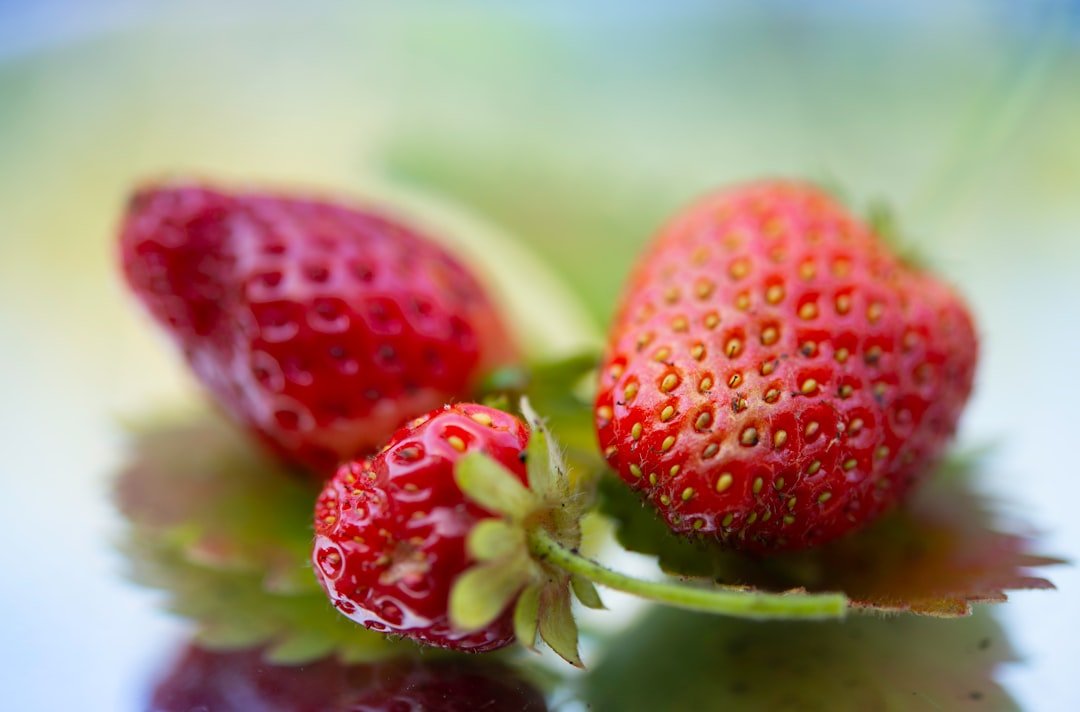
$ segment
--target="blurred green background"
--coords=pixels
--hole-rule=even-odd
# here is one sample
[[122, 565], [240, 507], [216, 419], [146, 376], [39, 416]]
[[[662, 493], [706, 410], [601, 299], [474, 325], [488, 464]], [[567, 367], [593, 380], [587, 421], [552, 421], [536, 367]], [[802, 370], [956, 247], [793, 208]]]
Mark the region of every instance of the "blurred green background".
[[[1000, 453], [984, 487], [1047, 531], [1047, 551], [1075, 558], [1080, 551], [1078, 467], [1070, 450], [1080, 380], [1070, 365], [1080, 334], [1080, 3], [1062, 2], [641, 2], [184, 2], [0, 0], [0, 445], [3, 449], [0, 564], [14, 584], [0, 592], [8, 630], [2, 667], [17, 680], [15, 709], [66, 709], [72, 700], [93, 700], [92, 709], [128, 709], [154, 652], [179, 626], [153, 613], [153, 600], [120, 584], [109, 540], [116, 526], [107, 498], [109, 471], [119, 461], [119, 418], [192, 397], [191, 383], [124, 294], [115, 273], [112, 234], [126, 194], [140, 178], [176, 173], [360, 192], [373, 176], [426, 190], [473, 213], [531, 248], [578, 296], [600, 330], [637, 249], [668, 214], [700, 192], [719, 184], [767, 175], [803, 176], [839, 185], [857, 206], [882, 197], [894, 205], [908, 238], [971, 298], [985, 338], [978, 390], [962, 432], [966, 442], [995, 442]], [[1001, 673], [1005, 686], [1023, 706], [1066, 709], [1079, 696], [1070, 677], [1080, 644], [1061, 632], [1080, 630], [1077, 574], [1058, 570], [1059, 593], [1020, 594], [998, 613], [1024, 660]]]

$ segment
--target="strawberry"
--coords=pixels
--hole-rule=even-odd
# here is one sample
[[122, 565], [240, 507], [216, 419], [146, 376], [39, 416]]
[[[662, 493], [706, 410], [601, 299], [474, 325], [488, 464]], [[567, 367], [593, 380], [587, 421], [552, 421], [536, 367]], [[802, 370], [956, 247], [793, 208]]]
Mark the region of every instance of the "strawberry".
[[404, 635], [426, 644], [469, 652], [489, 651], [509, 644], [515, 636], [508, 610], [477, 630], [461, 631], [451, 627], [448, 610], [451, 585], [471, 563], [465, 540], [479, 521], [494, 514], [465, 498], [454, 478], [454, 466], [468, 452], [482, 452], [503, 466], [524, 485], [527, 480], [524, 454], [530, 433], [519, 419], [502, 411], [475, 404], [457, 404], [424, 415], [398, 431], [374, 458], [343, 464], [317, 500], [315, 518], [316, 537], [313, 558], [316, 574], [336, 609], [372, 630]]
[[971, 316], [958, 295], [933, 277], [903, 262], [868, 228], [822, 191], [806, 184], [775, 181], [753, 184], [709, 195], [674, 218], [642, 256], [627, 285], [609, 337], [594, 414], [601, 449], [623, 480], [650, 501], [673, 531], [686, 535], [712, 535], [733, 548], [759, 552], [810, 547], [860, 528], [903, 497], [942, 452], [953, 433], [972, 385], [978, 346]]
[[474, 276], [445, 250], [412, 227], [376, 212], [309, 198], [257, 193], [231, 193], [195, 184], [148, 186], [133, 196], [119, 237], [124, 273], [131, 288], [180, 347], [193, 370], [226, 411], [286, 459], [328, 474], [342, 460], [373, 450], [404, 421], [448, 401], [467, 397], [483, 373], [511, 358], [514, 352], [493, 303]]

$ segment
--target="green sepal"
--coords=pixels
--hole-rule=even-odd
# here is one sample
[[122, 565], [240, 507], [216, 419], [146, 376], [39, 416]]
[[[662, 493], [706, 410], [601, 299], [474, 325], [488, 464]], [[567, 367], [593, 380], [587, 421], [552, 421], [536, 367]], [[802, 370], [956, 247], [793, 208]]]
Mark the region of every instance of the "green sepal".
[[462, 492], [470, 499], [489, 511], [506, 516], [514, 520], [521, 521], [538, 507], [538, 498], [501, 464], [485, 454], [477, 452], [470, 452], [461, 458], [456, 465], [454, 471], [455, 480]]
[[458, 577], [451, 590], [449, 604], [449, 619], [454, 628], [464, 631], [478, 630], [490, 624], [505, 610], [521, 589], [530, 582], [532, 575], [532, 562], [523, 550], [520, 554], [475, 566]]
[[523, 589], [515, 606], [513, 621], [515, 635], [518, 641], [529, 649], [535, 649], [539, 620], [540, 597], [542, 588], [542, 584], [532, 584]]
[[573, 666], [584, 669], [578, 649], [578, 629], [572, 613], [569, 587], [565, 585], [546, 585], [541, 593], [540, 600], [539, 630], [540, 635], [553, 651]]
[[516, 550], [527, 552], [524, 531], [520, 526], [516, 526], [502, 519], [489, 518], [482, 520], [476, 524], [469, 534], [467, 541], [467, 548], [470, 555], [473, 559], [483, 562], [494, 560], [509, 556]]
[[557, 443], [551, 436], [543, 420], [532, 408], [527, 397], [522, 397], [520, 404], [520, 408], [530, 427], [530, 438], [527, 448], [527, 465], [530, 487], [543, 499], [557, 498], [562, 499], [569, 494], [569, 484], [566, 465]]
[[592, 609], [602, 610], [606, 609], [594, 584], [587, 579], [579, 575], [572, 575], [570, 580], [572, 589], [578, 600], [585, 606]]

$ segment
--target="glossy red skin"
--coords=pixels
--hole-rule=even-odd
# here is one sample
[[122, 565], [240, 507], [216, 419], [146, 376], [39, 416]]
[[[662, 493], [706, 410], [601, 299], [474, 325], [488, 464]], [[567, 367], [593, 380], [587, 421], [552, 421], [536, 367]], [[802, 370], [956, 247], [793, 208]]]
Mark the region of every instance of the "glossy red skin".
[[412, 228], [385, 215], [316, 199], [259, 193], [231, 193], [195, 184], [145, 187], [133, 196], [120, 234], [123, 271], [132, 290], [178, 344], [195, 373], [223, 407], [283, 457], [326, 477], [344, 460], [375, 450], [404, 421], [448, 401], [468, 398], [481, 375], [512, 358], [514, 351], [494, 305], [472, 274], [447, 251]]
[[[711, 194], [677, 215], [642, 255], [628, 283], [610, 335], [594, 411], [599, 443], [618, 475], [653, 504], [673, 531], [686, 535], [712, 535], [734, 548], [757, 552], [814, 546], [858, 529], [903, 497], [948, 444], [972, 386], [978, 344], [968, 308], [947, 286], [902, 264], [871, 231], [821, 190], [801, 183], [763, 182]], [[816, 304], [816, 313], [800, 311], [808, 301]], [[804, 393], [808, 378], [818, 385]]]
[[[503, 464], [527, 484], [524, 455], [529, 433], [519, 418], [478, 404], [458, 404], [434, 411], [398, 431], [376, 457], [344, 464], [322, 492], [316, 504], [313, 561], [317, 577], [336, 608], [346, 616], [372, 630], [403, 635], [429, 645], [467, 652], [484, 652], [506, 646], [514, 640], [509, 610], [486, 629], [467, 633], [453, 630], [448, 621], [448, 602], [451, 585], [472, 563], [466, 553], [466, 537], [477, 521], [494, 515], [466, 499], [454, 481], [453, 466], [466, 452], [481, 451]], [[460, 438], [465, 448], [459, 451], [452, 445], [451, 437]]]
[[503, 666], [469, 660], [401, 660], [370, 664], [343, 664], [329, 658], [296, 666], [267, 664], [260, 649], [218, 652], [191, 646], [185, 650], [165, 676], [156, 684], [146, 709], [150, 712], [365, 712], [433, 711], [448, 712], [471, 712], [479, 710], [514, 712], [541, 712], [547, 709], [542, 693]]

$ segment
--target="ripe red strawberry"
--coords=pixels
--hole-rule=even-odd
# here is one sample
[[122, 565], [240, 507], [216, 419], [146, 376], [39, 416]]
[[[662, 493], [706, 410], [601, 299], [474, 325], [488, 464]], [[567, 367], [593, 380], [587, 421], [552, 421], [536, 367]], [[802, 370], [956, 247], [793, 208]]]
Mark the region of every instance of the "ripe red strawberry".
[[530, 433], [519, 419], [502, 411], [475, 404], [457, 404], [424, 415], [398, 431], [374, 458], [343, 464], [317, 500], [315, 516], [316, 539], [313, 556], [316, 574], [335, 606], [349, 618], [373, 630], [404, 635], [427, 644], [469, 652], [484, 652], [508, 645], [515, 638], [509, 609], [484, 628], [466, 633], [450, 626], [448, 610], [451, 585], [471, 564], [465, 541], [478, 521], [495, 516], [466, 498], [455, 481], [454, 466], [467, 452], [483, 452], [527, 484], [524, 456]]
[[732, 547], [754, 551], [800, 548], [822, 543], [862, 526], [904, 495], [948, 444], [971, 388], [978, 347], [972, 321], [962, 300], [944, 284], [900, 261], [873, 233], [821, 190], [799, 183], [765, 182], [711, 194], [676, 217], [642, 256], [628, 284], [611, 332], [594, 413], [600, 444], [611, 466], [656, 507], [672, 530], [684, 534], [712, 534]]
[[443, 249], [409, 226], [373, 212], [319, 200], [258, 193], [231, 193], [192, 184], [147, 187], [134, 195], [120, 235], [123, 267], [130, 286], [182, 349], [191, 367], [224, 408], [286, 458], [327, 474], [341, 461], [375, 448], [404, 421], [448, 401], [467, 397], [481, 375], [513, 354], [495, 307], [472, 274]]

